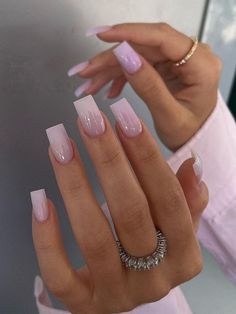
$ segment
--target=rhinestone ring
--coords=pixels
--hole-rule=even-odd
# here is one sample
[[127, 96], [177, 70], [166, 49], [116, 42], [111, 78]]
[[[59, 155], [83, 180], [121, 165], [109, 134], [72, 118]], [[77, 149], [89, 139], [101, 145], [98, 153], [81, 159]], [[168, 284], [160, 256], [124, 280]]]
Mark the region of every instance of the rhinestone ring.
[[167, 251], [167, 244], [166, 239], [160, 230], [156, 230], [157, 244], [157, 246], [155, 250], [152, 254], [148, 256], [138, 257], [132, 256], [127, 253], [122, 246], [119, 240], [116, 240], [121, 260], [125, 267], [136, 271], [142, 271], [149, 270], [159, 265], [159, 264], [164, 257]]
[[191, 37], [192, 41], [193, 39], [193, 44], [191, 48], [188, 53], [183, 57], [185, 58], [183, 58], [177, 62], [173, 63], [178, 67], [186, 63], [192, 56], [196, 50], [198, 45], [198, 38], [195, 38]]

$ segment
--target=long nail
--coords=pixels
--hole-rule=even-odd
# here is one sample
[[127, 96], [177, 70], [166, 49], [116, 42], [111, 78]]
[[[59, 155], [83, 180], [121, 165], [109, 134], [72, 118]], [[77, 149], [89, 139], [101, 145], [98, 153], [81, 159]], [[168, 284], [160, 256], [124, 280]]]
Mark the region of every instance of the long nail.
[[79, 117], [82, 126], [87, 134], [92, 137], [98, 136], [104, 133], [105, 129], [105, 124], [102, 116], [100, 111], [93, 98], [90, 94], [74, 102], [75, 107]]
[[139, 56], [133, 48], [125, 41], [123, 42], [113, 50], [113, 52], [116, 57], [118, 61], [127, 73], [132, 74], [133, 74], [139, 70], [142, 65], [142, 62]]
[[49, 212], [48, 210], [46, 194], [44, 189], [39, 190], [33, 191], [31, 193], [30, 192], [33, 209], [33, 213], [36, 218], [39, 222], [43, 222], [43, 221], [47, 220]]
[[83, 62], [78, 64], [74, 66], [70, 69], [69, 68], [67, 75], [68, 73], [69, 78], [70, 77], [79, 73], [85, 69], [89, 64], [89, 61], [85, 61]]
[[203, 168], [202, 161], [200, 157], [196, 152], [192, 150], [191, 153], [193, 159], [194, 157], [193, 169], [198, 181], [198, 183], [200, 183], [202, 179], [203, 173]]
[[88, 80], [83, 84], [78, 87], [75, 92], [75, 95], [76, 97], [80, 97], [86, 90], [89, 90], [87, 89], [91, 86], [92, 80], [90, 79]]
[[54, 155], [57, 160], [62, 164], [67, 164], [73, 157], [73, 149], [69, 138], [63, 124], [58, 124], [58, 125], [48, 128], [46, 131], [51, 148]]
[[125, 135], [129, 137], [134, 137], [141, 133], [142, 131], [142, 126], [140, 120], [136, 114], [131, 106], [125, 98], [124, 98], [120, 100], [111, 105], [110, 107], [116, 119]]
[[91, 28], [87, 30], [85, 35], [87, 36], [85, 37], [88, 37], [101, 33], [108, 31], [113, 28], [111, 27], [113, 26], [106, 25], [102, 25], [104, 26], [99, 26]]

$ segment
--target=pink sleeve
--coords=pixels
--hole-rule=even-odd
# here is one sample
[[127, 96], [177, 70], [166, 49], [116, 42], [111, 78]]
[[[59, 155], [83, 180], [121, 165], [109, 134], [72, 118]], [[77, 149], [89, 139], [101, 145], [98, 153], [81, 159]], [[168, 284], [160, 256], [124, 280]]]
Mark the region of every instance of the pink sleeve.
[[219, 93], [216, 107], [211, 115], [202, 127], [187, 143], [171, 156], [168, 162], [175, 172], [185, 159], [190, 158], [190, 150], [193, 149], [199, 154], [203, 162], [203, 179], [206, 183], [208, 187], [210, 196], [209, 203], [202, 216], [199, 228], [198, 235], [200, 241], [215, 257], [224, 272], [230, 280], [236, 283], [236, 247], [235, 243], [236, 229], [236, 125], [232, 116]]

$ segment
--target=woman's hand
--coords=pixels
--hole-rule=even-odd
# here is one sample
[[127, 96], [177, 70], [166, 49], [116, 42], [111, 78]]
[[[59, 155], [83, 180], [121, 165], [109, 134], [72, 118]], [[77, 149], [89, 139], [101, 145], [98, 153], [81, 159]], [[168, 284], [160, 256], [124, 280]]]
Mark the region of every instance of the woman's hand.
[[164, 159], [157, 144], [142, 121], [137, 117], [125, 99], [112, 105], [112, 110], [118, 122], [116, 128], [119, 140], [117, 138], [106, 116], [99, 111], [90, 95], [74, 103], [79, 114], [78, 125], [81, 136], [92, 160], [105, 195], [118, 237], [128, 254], [139, 256], [150, 255], [157, 246], [155, 232], [159, 228], [167, 239], [167, 254], [158, 266], [148, 271], [139, 272], [125, 268], [121, 262], [115, 239], [110, 224], [100, 207], [90, 186], [78, 151], [74, 142], [69, 139], [62, 124], [47, 130], [50, 143], [49, 154], [59, 188], [65, 204], [74, 235], [86, 262], [85, 266], [77, 270], [72, 268], [63, 246], [56, 211], [51, 201], [46, 200], [43, 190], [32, 192], [33, 212], [32, 226], [34, 243], [42, 275], [48, 288], [73, 314], [82, 313], [115, 313], [131, 310], [140, 304], [157, 301], [166, 295], [174, 287], [196, 276], [202, 270], [202, 260], [198, 243], [194, 232], [200, 215], [208, 201], [207, 187], [201, 180], [201, 165], [198, 158], [191, 158], [182, 165], [176, 177]]
[[[128, 46], [123, 44], [123, 48], [116, 49], [117, 45], [105, 51], [90, 59], [86, 68], [78, 73], [81, 77], [91, 79], [76, 92], [84, 92], [88, 94], [95, 94], [108, 82], [113, 81], [107, 96], [111, 98], [119, 95], [128, 80], [135, 91], [146, 103], [152, 115], [157, 132], [160, 138], [166, 146], [173, 150], [177, 149], [190, 139], [201, 126], [210, 114], [216, 105], [218, 84], [221, 70], [221, 62], [211, 51], [208, 45], [200, 43], [193, 55], [186, 64], [177, 67], [174, 63], [182, 59], [189, 51], [193, 44], [191, 39], [165, 23], [145, 24], [135, 23], [114, 25], [110, 30], [97, 34], [100, 39], [107, 42], [117, 42], [128, 41], [135, 51], [131, 51]], [[75, 67], [71, 74], [78, 72], [83, 67]]]

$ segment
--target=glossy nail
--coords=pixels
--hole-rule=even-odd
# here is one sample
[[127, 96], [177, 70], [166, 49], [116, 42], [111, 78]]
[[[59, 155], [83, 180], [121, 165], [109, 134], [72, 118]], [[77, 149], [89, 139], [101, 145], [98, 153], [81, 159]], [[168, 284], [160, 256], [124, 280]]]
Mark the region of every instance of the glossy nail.
[[116, 119], [125, 135], [129, 137], [134, 137], [141, 133], [142, 131], [142, 126], [140, 120], [136, 114], [131, 106], [125, 98], [124, 98], [120, 100], [111, 105], [110, 107]]
[[33, 213], [36, 218], [39, 222], [43, 222], [43, 221], [47, 220], [49, 212], [48, 211], [47, 201], [46, 194], [44, 189], [40, 189], [40, 190], [33, 191], [30, 193], [31, 197], [31, 200], [33, 209]]
[[141, 60], [139, 56], [133, 48], [125, 41], [123, 42], [113, 50], [114, 55], [115, 55], [118, 61], [128, 74], [133, 74], [139, 70], [142, 64]]
[[111, 27], [113, 26], [106, 25], [102, 25], [104, 26], [99, 26], [91, 28], [86, 31], [86, 37], [88, 37], [101, 33], [108, 31], [113, 28]]
[[70, 77], [79, 73], [85, 69], [89, 64], [89, 61], [85, 61], [83, 62], [78, 64], [74, 66], [70, 69], [69, 69], [68, 73], [67, 73], [69, 77]]
[[92, 80], [90, 79], [88, 80], [83, 84], [78, 87], [75, 92], [75, 95], [76, 97], [80, 97], [86, 90], [89, 90], [87, 89], [91, 86]]
[[50, 145], [50, 146], [55, 157], [61, 164], [67, 164], [73, 157], [73, 149], [69, 138], [63, 124], [58, 124], [58, 125], [48, 128], [46, 131]]
[[93, 137], [98, 136], [104, 133], [105, 129], [105, 126], [104, 121], [99, 109], [92, 96], [88, 95], [74, 102], [75, 107], [79, 117], [81, 123], [85, 131], [89, 136]]
[[193, 169], [198, 181], [198, 183], [200, 183], [202, 179], [203, 174], [203, 170], [202, 161], [200, 157], [196, 152], [192, 150], [191, 153], [193, 159], [194, 157]]

